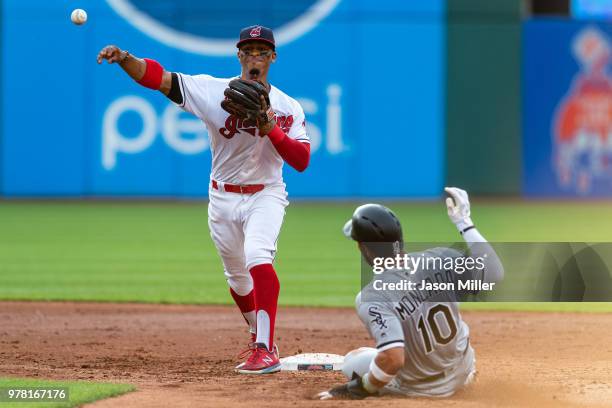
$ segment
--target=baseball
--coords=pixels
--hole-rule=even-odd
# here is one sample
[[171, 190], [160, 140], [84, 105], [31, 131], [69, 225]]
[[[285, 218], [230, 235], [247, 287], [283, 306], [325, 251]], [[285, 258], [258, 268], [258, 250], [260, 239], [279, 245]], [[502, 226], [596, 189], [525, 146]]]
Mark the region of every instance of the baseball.
[[87, 13], [82, 9], [76, 9], [72, 11], [71, 16], [71, 20], [74, 24], [79, 25], [80, 25], [84, 24], [87, 20]]

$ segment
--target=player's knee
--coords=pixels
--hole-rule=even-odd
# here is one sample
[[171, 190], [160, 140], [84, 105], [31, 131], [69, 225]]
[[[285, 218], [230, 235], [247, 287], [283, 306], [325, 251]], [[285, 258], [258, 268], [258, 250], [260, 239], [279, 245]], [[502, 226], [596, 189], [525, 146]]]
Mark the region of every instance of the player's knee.
[[362, 376], [369, 371], [370, 364], [377, 354], [377, 350], [375, 348], [367, 347], [362, 347], [351, 351], [345, 355], [342, 371], [345, 376], [350, 379], [355, 374]]
[[248, 275], [248, 271], [245, 267], [245, 262], [244, 258], [240, 257], [231, 257], [226, 256], [222, 257], [224, 269], [225, 276], [229, 279], [230, 278]]
[[361, 290], [356, 296], [354, 301], [356, 310], [359, 311], [359, 308], [362, 302], [361, 301], [361, 294], [362, 296]]
[[245, 250], [244, 254], [246, 262], [246, 266], [249, 271], [253, 266], [261, 264], [269, 264], [273, 263], [274, 257], [276, 252], [274, 248], [261, 241], [254, 241], [256, 242], [245, 243]]
[[237, 293], [242, 296], [246, 295], [252, 290], [253, 286], [252, 278], [248, 270], [245, 266], [244, 259], [241, 257], [224, 257], [223, 260], [225, 276], [230, 287]]
[[229, 276], [226, 272], [227, 281], [229, 286], [240, 296], [245, 296], [250, 293], [253, 289], [253, 281], [250, 274], [244, 275], [235, 275]]

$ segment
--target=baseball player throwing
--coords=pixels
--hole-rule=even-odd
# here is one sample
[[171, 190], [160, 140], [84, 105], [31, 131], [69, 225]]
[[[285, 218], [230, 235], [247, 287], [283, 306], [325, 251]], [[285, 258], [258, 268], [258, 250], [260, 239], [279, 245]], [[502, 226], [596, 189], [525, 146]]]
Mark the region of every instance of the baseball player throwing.
[[[377, 290], [372, 280], [356, 297], [357, 313], [376, 343], [376, 348], [363, 347], [347, 353], [342, 371], [349, 378], [349, 382], [318, 394], [319, 399], [357, 399], [388, 394], [405, 396], [446, 397], [471, 382], [475, 374], [475, 354], [469, 342], [469, 329], [459, 312], [456, 294], [451, 291], [419, 290], [393, 292]], [[409, 280], [416, 282], [433, 282], [477, 279], [487, 282], [497, 282], [503, 278], [503, 268], [495, 251], [474, 226], [470, 218], [470, 206], [467, 193], [457, 188], [445, 188], [450, 196], [446, 202], [450, 219], [455, 224], [468, 245], [471, 257], [484, 259], [484, 267], [460, 274], [440, 268], [415, 268], [409, 273], [405, 270], [386, 270], [375, 278], [387, 284], [395, 284]], [[364, 259], [372, 266], [375, 257], [392, 257], [403, 252], [403, 237], [400, 222], [391, 210], [378, 204], [368, 204], [357, 208], [352, 217], [345, 225], [344, 234], [356, 241]], [[408, 254], [415, 258], [446, 259], [456, 260], [466, 255], [451, 248], [433, 248], [421, 253]]]
[[277, 60], [273, 31], [263, 26], [251, 26], [240, 31], [237, 56], [241, 66], [240, 78], [217, 78], [207, 75], [189, 75], [167, 71], [157, 60], [141, 59], [113, 45], [106, 46], [98, 53], [97, 62], [118, 63], [125, 72], [142, 86], [159, 91], [183, 109], [201, 119], [208, 129], [212, 158], [209, 192], [208, 220], [211, 236], [222, 259], [231, 294], [249, 326], [251, 338], [246, 360], [235, 368], [242, 373], [272, 373], [280, 370], [278, 351], [274, 343], [274, 331], [280, 285], [273, 265], [277, 241], [288, 201], [282, 176], [283, 161], [301, 172], [308, 166], [310, 155], [310, 142], [306, 131], [304, 112], [295, 100], [268, 83], [267, 76], [271, 64]]

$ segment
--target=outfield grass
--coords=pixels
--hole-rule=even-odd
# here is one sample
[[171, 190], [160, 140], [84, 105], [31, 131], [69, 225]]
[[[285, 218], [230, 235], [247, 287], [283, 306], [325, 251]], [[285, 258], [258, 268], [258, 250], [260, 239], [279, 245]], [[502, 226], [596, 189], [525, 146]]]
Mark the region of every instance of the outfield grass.
[[[209, 236], [205, 203], [39, 202], [6, 202], [0, 202], [0, 299], [119, 301], [175, 303], [230, 303], [220, 261]], [[293, 203], [288, 209], [280, 241], [276, 265], [281, 281], [281, 304], [288, 305], [350, 306], [359, 288], [359, 257], [354, 243], [344, 238], [341, 232], [344, 221], [350, 217], [356, 203]], [[473, 205], [472, 215], [482, 233], [491, 241], [612, 241], [612, 205], [606, 202], [576, 203], [541, 203], [477, 201]], [[396, 211], [403, 223], [406, 240], [416, 242], [446, 242], [459, 239], [455, 228], [448, 220], [443, 203], [405, 203], [386, 203]], [[472, 308], [585, 310], [612, 311], [612, 304], [591, 305], [480, 305]]]
[[99, 383], [79, 381], [54, 381], [27, 379], [10, 378], [0, 378], [0, 388], [6, 387], [19, 389], [28, 388], [68, 388], [69, 401], [65, 402], [44, 402], [36, 401], [4, 402], [0, 401], [0, 407], [5, 408], [23, 408], [27, 407], [46, 408], [71, 408], [102, 399], [120, 395], [134, 390], [135, 389], [132, 385], [120, 384]]

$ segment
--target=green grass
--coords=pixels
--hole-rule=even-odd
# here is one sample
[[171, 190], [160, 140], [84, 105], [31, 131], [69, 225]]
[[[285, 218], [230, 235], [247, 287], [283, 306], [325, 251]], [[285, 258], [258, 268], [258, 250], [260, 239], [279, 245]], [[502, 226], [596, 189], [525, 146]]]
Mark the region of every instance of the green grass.
[[27, 387], [35, 388], [39, 387], [56, 388], [68, 388], [69, 401], [65, 402], [41, 402], [37, 401], [19, 402], [0, 402], [0, 407], [5, 408], [24, 408], [28, 407], [45, 408], [67, 408], [79, 406], [83, 404], [106, 398], [120, 395], [134, 390], [135, 389], [132, 385], [120, 384], [99, 383], [79, 381], [53, 381], [15, 378], [0, 378], [0, 387], [22, 388]]
[[[43, 202], [6, 202], [0, 202], [0, 299], [122, 301], [166, 303], [231, 303], [220, 261], [209, 236], [205, 203]], [[354, 243], [342, 237], [341, 229], [357, 203], [293, 203], [288, 209], [279, 244], [276, 266], [281, 280], [281, 304], [288, 305], [350, 306], [359, 288], [359, 257]], [[612, 204], [604, 202], [529, 203], [517, 201], [509, 203], [476, 200], [471, 213], [481, 232], [491, 241], [612, 241]], [[416, 242], [445, 242], [459, 240], [455, 227], [448, 220], [443, 203], [404, 203], [386, 203], [396, 211], [402, 221], [406, 240]], [[612, 304], [541, 305], [545, 309], [612, 311]], [[466, 304], [467, 308], [540, 308], [536, 304], [472, 305]]]

